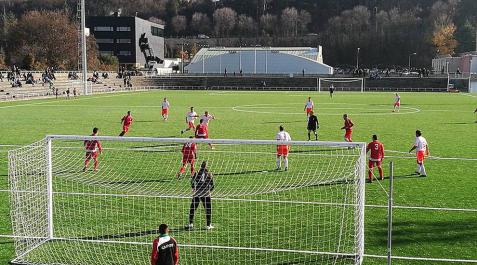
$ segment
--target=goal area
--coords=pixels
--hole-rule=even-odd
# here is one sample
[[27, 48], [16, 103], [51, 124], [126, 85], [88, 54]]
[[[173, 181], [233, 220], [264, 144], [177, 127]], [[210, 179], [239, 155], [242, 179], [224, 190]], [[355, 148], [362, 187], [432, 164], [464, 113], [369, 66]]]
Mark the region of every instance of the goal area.
[[[230, 140], [128, 137], [51, 135], [35, 143], [8, 152], [11, 214], [16, 256], [12, 264], [149, 264], [152, 243], [159, 235], [158, 226], [164, 222], [170, 226], [170, 235], [178, 241], [180, 264], [210, 264], [214, 265], [247, 264], [361, 264], [363, 260], [364, 240], [365, 143], [289, 141], [288, 170], [276, 170], [277, 146], [284, 143], [271, 140]], [[181, 151], [184, 144], [197, 144], [197, 156], [194, 163], [196, 172], [203, 161], [207, 161], [207, 168], [213, 176], [214, 189], [210, 192], [212, 229], [206, 229], [206, 211], [201, 203], [195, 211], [192, 229], [186, 227], [191, 216], [191, 203], [193, 196], [189, 164], [181, 178], [177, 177], [183, 158]], [[101, 140], [102, 153], [98, 155], [98, 171], [93, 170], [93, 162], [83, 171], [85, 158], [91, 155], [85, 151], [84, 144], [94, 140]], [[211, 149], [208, 144], [213, 144], [215, 148]]]
[[365, 86], [364, 78], [319, 78], [318, 83], [318, 92], [322, 92], [322, 91], [326, 92], [330, 91], [330, 88], [333, 88], [334, 91], [355, 91], [364, 92]]

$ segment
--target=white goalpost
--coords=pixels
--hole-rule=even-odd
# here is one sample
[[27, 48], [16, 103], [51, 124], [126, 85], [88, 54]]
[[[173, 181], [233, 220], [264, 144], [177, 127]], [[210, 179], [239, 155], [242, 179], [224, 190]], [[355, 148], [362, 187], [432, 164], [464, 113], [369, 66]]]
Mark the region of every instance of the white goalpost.
[[364, 92], [365, 87], [364, 78], [319, 78], [318, 83], [318, 92], [327, 91], [329, 91], [330, 87], [333, 86], [334, 90], [343, 91], [357, 91]]
[[[16, 256], [12, 264], [145, 264], [149, 262], [152, 242], [158, 235], [158, 226], [162, 223], [168, 224], [179, 246], [180, 264], [321, 264], [356, 265], [362, 263], [364, 248], [364, 211], [365, 143], [287, 141], [290, 147], [288, 170], [275, 170], [277, 140], [215, 140], [164, 138], [54, 135], [8, 153], [11, 214]], [[187, 143], [197, 143], [197, 151], [194, 173], [203, 161], [207, 161], [207, 168], [213, 174], [214, 187], [210, 194], [211, 206], [211, 219], [214, 229], [205, 229], [207, 213], [202, 204], [193, 212], [191, 202], [193, 197], [189, 164], [185, 176], [177, 179], [177, 173], [182, 165], [182, 146]], [[85, 157], [84, 142], [100, 140], [104, 151], [98, 156], [99, 166], [93, 171], [93, 163], [83, 172]], [[194, 229], [185, 229], [192, 217]], [[210, 149], [208, 143], [214, 144], [216, 149]]]

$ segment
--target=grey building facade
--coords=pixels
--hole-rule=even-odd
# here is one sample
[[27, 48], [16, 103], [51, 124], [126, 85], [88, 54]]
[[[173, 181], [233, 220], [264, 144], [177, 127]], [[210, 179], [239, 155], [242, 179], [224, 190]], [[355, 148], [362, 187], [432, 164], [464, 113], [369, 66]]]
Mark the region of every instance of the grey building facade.
[[119, 60], [120, 65], [139, 67], [144, 67], [146, 63], [146, 58], [139, 46], [139, 39], [143, 33], [148, 40], [149, 45], [155, 56], [164, 59], [164, 26], [136, 17], [123, 17], [116, 15], [112, 16], [92, 16], [87, 18], [87, 26], [90, 30], [90, 32], [95, 38], [101, 55], [115, 55]]

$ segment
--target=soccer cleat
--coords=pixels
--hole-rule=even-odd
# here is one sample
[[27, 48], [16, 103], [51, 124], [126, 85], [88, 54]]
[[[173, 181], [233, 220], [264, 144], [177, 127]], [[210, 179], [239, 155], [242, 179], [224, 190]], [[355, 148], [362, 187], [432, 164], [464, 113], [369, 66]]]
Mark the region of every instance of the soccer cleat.
[[86, 167], [84, 167], [82, 171], [85, 172], [86, 172]]
[[177, 179], [181, 179], [182, 178], [182, 174], [181, 173], [177, 173]]
[[278, 167], [274, 170], [278, 171], [281, 170], [281, 169], [282, 168]]
[[420, 175], [420, 177], [427, 177], [427, 175]]
[[184, 132], [183, 129], [182, 131], [181, 129], [181, 136]]
[[207, 228], [205, 229], [210, 230], [216, 228], [212, 225], [209, 225], [205, 227]]
[[372, 183], [372, 180], [371, 179], [367, 179], [366, 182], [367, 183]]
[[183, 228], [188, 229], [193, 229], [194, 226], [193, 223], [192, 223], [185, 225], [185, 227]]
[[415, 175], [419, 176], [420, 174], [420, 172], [416, 171], [415, 170]]
[[379, 180], [383, 181], [384, 179], [384, 177], [380, 177]]
[[288, 171], [288, 167], [285, 167], [284, 171]]

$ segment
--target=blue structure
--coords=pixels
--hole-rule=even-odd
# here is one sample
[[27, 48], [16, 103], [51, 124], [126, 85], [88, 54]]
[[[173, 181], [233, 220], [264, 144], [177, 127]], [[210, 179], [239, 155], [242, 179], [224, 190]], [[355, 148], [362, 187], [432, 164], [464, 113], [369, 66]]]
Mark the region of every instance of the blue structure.
[[310, 74], [329, 75], [333, 74], [333, 68], [323, 63], [321, 47], [316, 48], [302, 47], [225, 47], [203, 48], [195, 55], [190, 64], [185, 67], [187, 73], [225, 73], [226, 71], [230, 74], [234, 72], [238, 74], [242, 71], [243, 74], [303, 74], [303, 72]]

